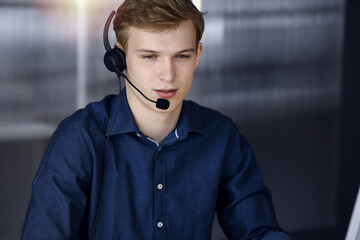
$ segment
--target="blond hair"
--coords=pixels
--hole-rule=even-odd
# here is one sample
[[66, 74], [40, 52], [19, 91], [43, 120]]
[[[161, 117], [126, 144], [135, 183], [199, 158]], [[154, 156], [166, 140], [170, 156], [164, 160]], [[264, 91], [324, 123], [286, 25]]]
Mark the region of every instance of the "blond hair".
[[194, 5], [191, 0], [125, 0], [123, 4], [118, 8], [116, 16], [114, 20], [114, 32], [115, 30], [117, 40], [122, 46], [126, 53], [128, 37], [128, 31], [130, 27], [133, 27], [150, 30], [155, 32], [159, 32], [176, 28], [180, 23], [187, 20], [191, 20], [194, 26], [196, 34], [196, 47], [201, 39], [204, 29], [204, 24], [203, 13], [198, 10]]

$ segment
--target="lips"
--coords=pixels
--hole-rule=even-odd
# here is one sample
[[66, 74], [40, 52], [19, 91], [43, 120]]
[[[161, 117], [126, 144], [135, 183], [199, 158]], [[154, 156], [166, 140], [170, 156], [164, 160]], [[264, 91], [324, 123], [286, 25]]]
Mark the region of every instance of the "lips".
[[155, 91], [159, 97], [164, 98], [170, 98], [174, 96], [176, 94], [177, 90], [178, 89], [157, 89], [159, 90], [155, 90]]

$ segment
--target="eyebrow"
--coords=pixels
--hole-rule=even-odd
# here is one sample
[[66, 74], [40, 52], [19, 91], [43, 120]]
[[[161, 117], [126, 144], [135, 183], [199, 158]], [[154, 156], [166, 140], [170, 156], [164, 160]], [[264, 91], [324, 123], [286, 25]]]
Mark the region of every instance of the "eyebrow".
[[[158, 51], [147, 49], [137, 49], [134, 51], [138, 52], [145, 53], [158, 53]], [[193, 48], [186, 48], [188, 49], [184, 49], [178, 52], [175, 53], [178, 53], [191, 52], [195, 52], [195, 49]]]

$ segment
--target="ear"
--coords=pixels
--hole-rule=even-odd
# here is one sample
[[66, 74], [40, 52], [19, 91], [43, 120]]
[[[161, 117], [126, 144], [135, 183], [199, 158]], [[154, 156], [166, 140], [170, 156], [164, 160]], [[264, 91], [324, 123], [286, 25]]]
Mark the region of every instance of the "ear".
[[117, 42], [114, 44], [114, 48], [119, 48], [123, 50], [124, 52], [124, 50], [122, 46], [119, 42]]
[[200, 61], [203, 48], [203, 46], [201, 42], [199, 42], [198, 45], [196, 53], [196, 67], [197, 67]]

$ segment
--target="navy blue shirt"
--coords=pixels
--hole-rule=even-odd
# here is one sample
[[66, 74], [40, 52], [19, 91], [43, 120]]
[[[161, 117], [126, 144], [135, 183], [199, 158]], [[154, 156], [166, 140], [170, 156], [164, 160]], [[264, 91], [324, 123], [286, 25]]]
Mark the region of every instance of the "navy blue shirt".
[[[216, 213], [223, 230], [229, 239], [269, 239], [284, 240], [289, 238], [279, 227], [276, 221], [270, 194], [265, 186], [253, 154], [248, 143], [230, 119], [215, 111], [202, 107], [191, 101], [184, 101], [178, 124], [174, 130], [159, 144], [139, 131], [133, 117], [126, 98], [126, 90], [122, 90], [120, 108], [104, 155], [106, 136], [115, 117], [118, 96], [111, 95], [98, 102], [92, 103], [62, 121], [52, 136], [32, 185], [32, 193], [22, 232], [22, 239], [90, 239], [94, 226], [100, 192], [101, 198], [95, 234], [95, 239], [156, 240], [166, 239], [173, 240], [206, 240], [211, 239], [213, 221]], [[101, 189], [101, 179], [103, 175], [103, 184]]]

